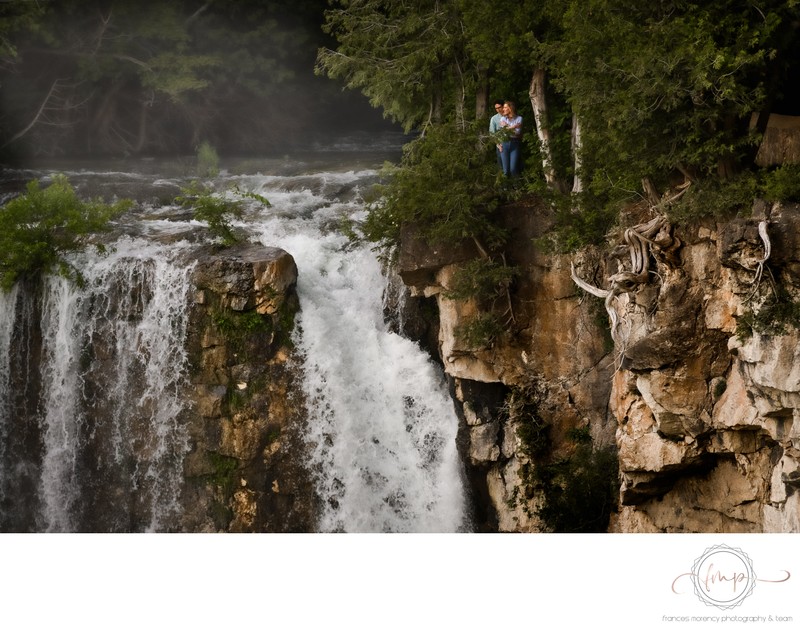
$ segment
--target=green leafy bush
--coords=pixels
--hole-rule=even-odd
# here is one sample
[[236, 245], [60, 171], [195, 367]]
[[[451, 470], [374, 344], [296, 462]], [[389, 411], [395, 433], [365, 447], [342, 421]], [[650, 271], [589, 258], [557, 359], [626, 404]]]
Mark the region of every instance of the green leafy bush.
[[[555, 212], [555, 223], [552, 231], [543, 239], [545, 248], [564, 253], [572, 252], [588, 245], [599, 245], [605, 243], [607, 234], [618, 221], [622, 202], [618, 200], [613, 202], [588, 194], [584, 194], [573, 198], [566, 196], [552, 196], [552, 202]], [[580, 207], [580, 211], [576, 211], [576, 207]]]
[[538, 492], [542, 500], [535, 515], [539, 517], [547, 529], [556, 532], [606, 532], [611, 512], [616, 508], [619, 486], [617, 453], [611, 448], [594, 450], [589, 427], [571, 428], [567, 433], [568, 439], [576, 445], [570, 455], [551, 461], [553, 444], [550, 432], [551, 426], [542, 416], [540, 410], [547, 396], [547, 384], [538, 377], [533, 377], [524, 383], [511, 389], [501, 411], [506, 421], [516, 421], [516, 435], [520, 443], [520, 452], [530, 460], [522, 465], [520, 472], [521, 483], [514, 497], [523, 496], [531, 500]]
[[591, 443], [584, 442], [579, 443], [571, 456], [544, 466], [538, 466], [538, 480], [544, 492], [544, 501], [537, 514], [551, 531], [561, 533], [599, 533], [607, 530], [609, 519], [616, 506], [619, 487], [617, 453], [612, 449], [593, 449]]
[[546, 397], [547, 393], [546, 384], [539, 378], [534, 377], [522, 384], [511, 388], [504, 403], [501, 414], [506, 420], [517, 421], [516, 434], [520, 441], [520, 448], [523, 454], [530, 458], [543, 457], [551, 447], [550, 432], [550, 427], [541, 417], [539, 409]]
[[763, 196], [769, 201], [800, 202], [800, 165], [796, 164], [787, 164], [765, 174], [763, 185]]
[[495, 341], [499, 337], [505, 332], [505, 328], [503, 324], [495, 313], [489, 312], [487, 313], [480, 313], [474, 317], [456, 327], [455, 335], [459, 341], [472, 350], [478, 350], [490, 347]]
[[714, 178], [708, 178], [692, 184], [680, 200], [666, 210], [669, 219], [678, 224], [685, 224], [706, 217], [713, 217], [719, 219], [727, 219], [740, 214], [745, 215], [750, 212], [754, 199], [758, 196], [759, 190], [758, 179], [755, 173], [747, 171], [726, 180], [721, 180]]
[[181, 190], [183, 194], [175, 199], [176, 203], [185, 208], [193, 210], [195, 218], [206, 222], [210, 230], [215, 237], [219, 238], [223, 246], [230, 246], [240, 241], [233, 228], [232, 221], [243, 217], [244, 213], [243, 198], [249, 198], [258, 201], [266, 206], [270, 205], [269, 201], [260, 195], [250, 192], [234, 191], [238, 199], [230, 199], [216, 192], [211, 185], [201, 185], [196, 181]]
[[749, 310], [737, 318], [736, 336], [743, 343], [755, 333], [772, 336], [782, 335], [791, 329], [800, 329], [800, 301], [793, 299], [784, 289], [779, 287], [773, 295], [768, 299], [756, 310]]
[[478, 258], [470, 261], [459, 268], [454, 275], [452, 288], [443, 294], [449, 299], [460, 300], [474, 298], [481, 301], [495, 298], [502, 294], [518, 274], [518, 270], [487, 258]]
[[28, 183], [25, 193], [9, 201], [0, 210], [0, 286], [5, 290], [10, 289], [18, 279], [34, 276], [57, 269], [59, 273], [78, 282], [82, 281], [80, 274], [67, 260], [67, 253], [82, 250], [91, 235], [107, 230], [111, 219], [131, 207], [131, 200], [123, 200], [110, 205], [98, 200], [81, 201], [65, 176], [58, 174], [47, 188], [41, 188], [38, 179]]
[[364, 236], [388, 251], [399, 242], [402, 225], [414, 225], [429, 243], [457, 243], [464, 239], [477, 239], [490, 250], [504, 243], [507, 237], [506, 233], [493, 223], [493, 213], [498, 204], [497, 183], [498, 174], [493, 144], [482, 138], [476, 126], [463, 131], [455, 124], [443, 124], [429, 127], [426, 133], [406, 146], [401, 166], [386, 166], [383, 172], [385, 183], [378, 187], [375, 201], [369, 203], [369, 214], [364, 226]]

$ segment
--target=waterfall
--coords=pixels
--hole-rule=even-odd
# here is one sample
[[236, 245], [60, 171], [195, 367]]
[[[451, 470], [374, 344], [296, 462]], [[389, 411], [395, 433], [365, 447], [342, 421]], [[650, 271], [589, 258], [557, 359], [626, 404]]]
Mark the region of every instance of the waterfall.
[[[7, 461], [9, 457], [9, 427], [5, 419], [9, 416], [11, 407], [11, 343], [14, 331], [17, 309], [17, 302], [19, 285], [15, 284], [10, 291], [4, 291], [0, 289], [0, 463]], [[9, 471], [4, 467], [0, 466], [0, 523], [2, 523], [3, 507], [9, 499], [13, 480]]]
[[305, 392], [310, 404], [307, 440], [312, 447], [311, 466], [316, 473], [324, 504], [320, 529], [324, 531], [456, 531], [465, 523], [455, 439], [457, 424], [441, 373], [415, 344], [384, 328], [380, 296], [382, 281], [379, 266], [367, 248], [347, 252], [330, 251], [304, 268], [307, 280], [299, 289], [303, 308], [296, 340], [305, 357]]
[[264, 244], [277, 245], [292, 253], [299, 268], [298, 290], [301, 306], [294, 337], [304, 361], [304, 390], [308, 406], [306, 442], [322, 505], [319, 531], [380, 532], [455, 532], [467, 527], [460, 463], [456, 447], [457, 419], [441, 371], [416, 344], [390, 331], [384, 322], [382, 296], [386, 281], [378, 261], [368, 244], [352, 244], [337, 226], [364, 218], [358, 200], [331, 199], [324, 191], [350, 181], [369, 181], [370, 173], [320, 173], [317, 187], [305, 188], [303, 198], [293, 197], [290, 215], [281, 201], [286, 184], [269, 180], [251, 182], [278, 207], [270, 216], [262, 216], [257, 229]]
[[[186, 336], [193, 265], [185, 263], [194, 245], [176, 236], [199, 225], [184, 215], [171, 216], [169, 207], [144, 206], [146, 217], [127, 216], [117, 230], [139, 235], [118, 237], [106, 257], [87, 251], [71, 261], [84, 277], [80, 286], [59, 277], [48, 277], [35, 292], [20, 288], [0, 298], [0, 531], [168, 531], [181, 528], [183, 463], [190, 450], [189, 424], [200, 420], [183, 400], [188, 389]], [[379, 173], [370, 167], [346, 172], [293, 161], [289, 166], [273, 160], [261, 175], [233, 175], [223, 172], [216, 184], [220, 190], [232, 185], [265, 196], [272, 204], [266, 209], [254, 202], [236, 227], [267, 246], [283, 248], [293, 256], [299, 268], [298, 292], [300, 307], [293, 336], [305, 403], [304, 453], [297, 453], [313, 477], [321, 509], [316, 530], [327, 532], [455, 532], [469, 529], [460, 462], [456, 447], [457, 419], [442, 370], [414, 343], [391, 331], [384, 321], [382, 297], [387, 281], [370, 245], [352, 241], [345, 235], [366, 216], [359, 191], [375, 182]], [[135, 185], [149, 203], [186, 183], [180, 178], [162, 179], [115, 172], [67, 173], [86, 195], [95, 189], [112, 190], [117, 179], [125, 192]]]
[[[41, 337], [39, 376], [41, 386], [33, 424], [40, 435], [41, 449], [39, 460], [27, 463], [39, 471], [36, 523], [15, 523], [15, 528], [43, 531], [159, 531], [174, 526], [182, 482], [182, 461], [189, 445], [182, 417], [186, 356], [183, 340], [186, 336], [191, 268], [179, 258], [186, 245], [163, 246], [125, 236], [114, 244], [112, 254], [105, 257], [89, 253], [74, 262], [84, 276], [83, 287], [58, 276], [45, 277], [39, 306]], [[16, 298], [14, 292], [3, 296], [0, 343], [7, 347], [4, 358], [11, 355]], [[7, 434], [19, 420], [10, 412], [8, 389], [10, 368], [0, 371], [0, 430]], [[4, 489], [13, 485], [6, 478], [15, 473], [6, 456], [0, 458]], [[86, 420], [90, 410], [94, 423]]]
[[42, 401], [43, 415], [42, 419], [44, 447], [40, 491], [43, 502], [43, 529], [50, 531], [72, 531], [76, 530], [72, 510], [79, 494], [76, 472], [81, 425], [83, 421], [78, 363], [81, 350], [76, 328], [86, 322], [81, 316], [82, 297], [65, 278], [46, 278], [42, 312], [43, 347], [42, 366], [43, 394]]

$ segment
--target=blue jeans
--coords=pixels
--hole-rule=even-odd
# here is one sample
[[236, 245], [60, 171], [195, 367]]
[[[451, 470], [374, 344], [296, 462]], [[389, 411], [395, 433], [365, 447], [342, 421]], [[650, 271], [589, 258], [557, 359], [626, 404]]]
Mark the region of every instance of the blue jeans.
[[518, 139], [512, 139], [502, 143], [502, 150], [500, 154], [502, 165], [502, 169], [505, 176], [520, 176], [520, 157], [521, 141]]

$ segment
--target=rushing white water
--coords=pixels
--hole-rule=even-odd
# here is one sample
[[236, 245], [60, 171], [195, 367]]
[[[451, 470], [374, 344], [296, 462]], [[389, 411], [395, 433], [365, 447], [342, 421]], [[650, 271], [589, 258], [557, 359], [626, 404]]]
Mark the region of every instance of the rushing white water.
[[[10, 409], [11, 344], [16, 316], [16, 308], [19, 285], [15, 284], [10, 291], [0, 290], [0, 462], [6, 460], [8, 437], [8, 426], [4, 419], [8, 417]], [[12, 481], [0, 465], [0, 505], [5, 499], [8, 492], [8, 486]]]
[[86, 321], [81, 317], [81, 296], [64, 278], [47, 278], [42, 308], [43, 352], [42, 358], [44, 449], [42, 466], [41, 493], [44, 505], [43, 520], [46, 531], [73, 531], [76, 527], [72, 519], [74, 502], [78, 499], [79, 489], [75, 477], [77, 456], [79, 451], [81, 426], [83, 421], [80, 400], [78, 365], [81, 343], [77, 328]]
[[[41, 298], [41, 356], [39, 370], [41, 390], [36, 421], [40, 428], [42, 453], [39, 468], [37, 531], [78, 531], [96, 526], [82, 520], [79, 504], [93, 504], [92, 488], [102, 483], [115, 489], [118, 513], [104, 518], [105, 528], [159, 530], [169, 527], [178, 510], [178, 499], [182, 483], [182, 459], [188, 449], [188, 438], [179, 418], [184, 405], [186, 355], [183, 341], [186, 336], [191, 267], [178, 259], [186, 245], [169, 247], [126, 237], [115, 243], [109, 256], [101, 256], [88, 252], [75, 262], [86, 280], [83, 287], [58, 276], [46, 277]], [[9, 356], [16, 301], [15, 291], [3, 296], [0, 335], [4, 360]], [[8, 409], [9, 366], [0, 371], [3, 410], [0, 426], [7, 433], [13, 420]], [[86, 408], [100, 408], [105, 412], [103, 426], [87, 426]], [[81, 458], [89, 448], [97, 455], [94, 469], [87, 469]], [[132, 462], [134, 451], [148, 453], [147, 460]], [[1, 487], [10, 488], [14, 481], [5, 478]], [[15, 472], [8, 466], [2, 467], [7, 477]]]
[[[365, 217], [358, 190], [376, 180], [377, 172], [369, 168], [341, 171], [294, 164], [289, 173], [259, 169], [259, 175], [222, 175], [216, 183], [220, 190], [232, 184], [268, 197], [272, 205], [266, 209], [255, 203], [239, 226], [267, 246], [278, 246], [293, 254], [299, 269], [298, 293], [301, 307], [293, 337], [302, 363], [308, 461], [321, 502], [319, 531], [378, 532], [452, 532], [468, 530], [461, 467], [456, 447], [457, 419], [441, 371], [416, 344], [389, 331], [383, 320], [382, 293], [387, 282], [369, 245], [351, 243], [341, 228]], [[42, 363], [39, 422], [43, 442], [39, 478], [37, 530], [170, 530], [178, 515], [183, 459], [189, 448], [182, 390], [186, 388], [184, 346], [191, 267], [182, 262], [183, 251], [193, 246], [183, 241], [166, 246], [151, 238], [185, 229], [196, 222], [159, 218], [159, 207], [151, 205], [148, 219], [130, 228], [140, 237], [120, 237], [108, 257], [87, 253], [74, 261], [86, 279], [82, 289], [58, 277], [47, 280], [41, 300]], [[114, 173], [75, 173], [70, 178], [86, 188], [105, 186], [114, 181], [134, 182], [159, 196], [184, 184], [186, 179]], [[0, 302], [0, 347], [5, 361], [13, 336], [16, 296], [6, 293]], [[10, 367], [0, 361], [0, 438], [12, 420], [6, 412]], [[107, 516], [101, 523], [81, 521], [82, 509], [119, 502], [120, 514]], [[88, 405], [104, 419], [102, 425], [89, 426], [84, 414]], [[91, 450], [94, 469], [89, 471], [81, 453]], [[8, 485], [1, 478], [14, 472], [0, 466], [0, 490]]]
[[[189, 247], [187, 243], [175, 243], [169, 247], [139, 239], [123, 238], [116, 242], [112, 256], [96, 258], [87, 268], [84, 300], [93, 310], [82, 333], [74, 336], [87, 338], [104, 336], [107, 344], [106, 373], [93, 375], [108, 412], [104, 453], [109, 453], [103, 465], [115, 467], [132, 458], [134, 451], [148, 453], [148, 459], [135, 462], [130, 478], [131, 487], [143, 498], [149, 518], [146, 530], [157, 531], [167, 528], [180, 509], [178, 501], [182, 484], [182, 461], [189, 448], [186, 428], [180, 417], [185, 405], [186, 371], [187, 356], [184, 343], [187, 333], [189, 296], [193, 264], [186, 264], [180, 256]], [[47, 477], [43, 476], [46, 495]]]
[[16, 315], [16, 308], [19, 285], [15, 284], [10, 291], [0, 291], [0, 413], [5, 413], [8, 403], [10, 375], [10, 349]]
[[366, 532], [455, 532], [465, 527], [465, 507], [456, 440], [457, 420], [441, 373], [417, 345], [389, 331], [383, 320], [382, 293], [386, 283], [377, 259], [367, 244], [354, 245], [336, 228], [342, 221], [363, 218], [358, 202], [331, 200], [329, 191], [373, 177], [372, 172], [319, 173], [319, 183], [286, 201], [285, 182], [253, 179], [248, 184], [270, 199], [278, 210], [260, 218], [257, 228], [264, 244], [280, 246], [293, 254], [299, 269], [298, 291], [302, 307], [294, 337], [304, 359], [304, 388], [308, 406], [308, 431], [305, 439], [311, 449], [311, 466], [324, 504], [319, 530]]

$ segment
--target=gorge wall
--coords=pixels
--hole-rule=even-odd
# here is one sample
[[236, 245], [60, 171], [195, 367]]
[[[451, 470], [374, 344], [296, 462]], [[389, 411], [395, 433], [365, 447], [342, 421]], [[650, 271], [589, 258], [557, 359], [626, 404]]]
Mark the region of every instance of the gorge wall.
[[[770, 326], [747, 326], [767, 310], [777, 291], [786, 307], [800, 291], [800, 207], [756, 203], [750, 218], [664, 229], [674, 245], [668, 257], [649, 250], [652, 263], [647, 281], [620, 293], [609, 303], [618, 320], [613, 341], [603, 301], [577, 288], [570, 275], [571, 262], [585, 281], [604, 289], [611, 276], [629, 267], [627, 250], [613, 247], [623, 243], [623, 230], [609, 237], [610, 248], [584, 250], [574, 257], [543, 252], [538, 240], [551, 226], [544, 207], [509, 207], [501, 210], [501, 220], [512, 236], [505, 260], [521, 272], [511, 290], [512, 331], [477, 349], [461, 341], [458, 331], [480, 308], [474, 301], [447, 299], [457, 267], [478, 254], [466, 244], [459, 248], [433, 248], [406, 232], [399, 256], [399, 274], [414, 296], [407, 302], [421, 313], [437, 312], [440, 321], [408, 331], [435, 346], [452, 386], [461, 416], [461, 444], [480, 529], [530, 532], [551, 529], [553, 510], [565, 509], [564, 497], [553, 493], [553, 470], [562, 470], [590, 440], [594, 452], [614, 453], [613, 504], [602, 528], [614, 532], [787, 532], [800, 530], [799, 479], [800, 399], [799, 332], [791, 323], [773, 316]], [[772, 254], [757, 272], [766, 252], [758, 228], [764, 221]], [[561, 480], [596, 465], [584, 459]], [[628, 219], [629, 225], [652, 218], [646, 211]]]

